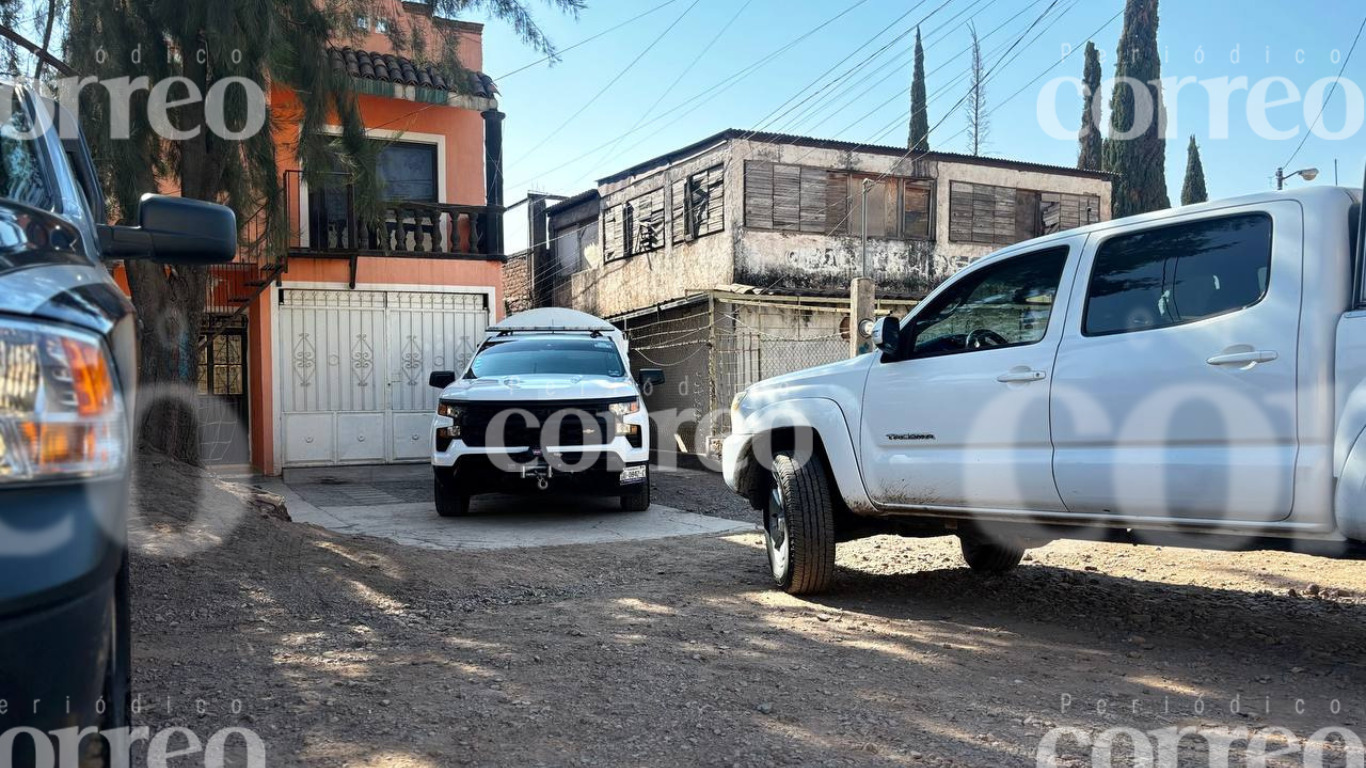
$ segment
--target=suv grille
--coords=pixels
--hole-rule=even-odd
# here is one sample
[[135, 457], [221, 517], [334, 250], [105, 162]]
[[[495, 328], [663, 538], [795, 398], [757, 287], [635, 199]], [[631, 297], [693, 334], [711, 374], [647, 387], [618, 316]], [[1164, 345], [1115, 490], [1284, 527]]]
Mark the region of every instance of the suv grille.
[[[608, 407], [611, 401], [573, 401], [553, 402], [536, 401], [530, 402], [465, 403], [460, 435], [466, 444], [472, 447], [484, 447], [500, 444], [504, 446], [541, 448], [544, 427], [557, 412], [566, 411], [560, 421], [557, 434], [549, 436], [547, 445], [554, 447], [565, 446], [602, 445], [611, 442], [615, 435], [615, 421]], [[501, 430], [491, 429], [495, 418], [506, 411], [514, 411], [504, 419]], [[529, 423], [525, 414], [518, 410], [533, 414], [535, 420]], [[585, 412], [591, 419], [584, 419]]]

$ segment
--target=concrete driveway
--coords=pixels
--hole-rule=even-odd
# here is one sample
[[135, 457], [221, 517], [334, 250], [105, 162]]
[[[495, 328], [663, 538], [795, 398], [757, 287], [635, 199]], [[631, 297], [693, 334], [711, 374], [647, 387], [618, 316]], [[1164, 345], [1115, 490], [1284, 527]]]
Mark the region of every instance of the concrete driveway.
[[470, 517], [440, 518], [434, 508], [430, 466], [422, 465], [391, 465], [288, 470], [283, 478], [267, 478], [254, 483], [285, 498], [290, 516], [295, 522], [312, 523], [338, 532], [382, 537], [405, 545], [444, 550], [478, 550], [634, 541], [684, 536], [727, 534], [755, 530], [754, 525], [692, 513], [656, 504], [644, 512], [622, 512], [617, 499], [546, 494], [537, 496], [486, 495], [473, 498]]

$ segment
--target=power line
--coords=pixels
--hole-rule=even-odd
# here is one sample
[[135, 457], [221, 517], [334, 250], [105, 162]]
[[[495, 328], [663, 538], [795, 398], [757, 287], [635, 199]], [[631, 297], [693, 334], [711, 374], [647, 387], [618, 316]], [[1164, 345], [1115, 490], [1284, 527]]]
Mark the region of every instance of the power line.
[[499, 81], [507, 78], [543, 63], [551, 61], [568, 52], [600, 38], [679, 1], [680, 0], [666, 0], [666, 1], [642, 13], [558, 51], [553, 55], [549, 55], [520, 67], [493, 79]]
[[[637, 129], [640, 125], [659, 105], [664, 99], [692, 70], [753, 2], [753, 0], [746, 0], [737, 11], [718, 31], [708, 43], [678, 75], [669, 86], [661, 90], [658, 97], [640, 116], [628, 131], [628, 133]], [[605, 153], [611, 156], [621, 140]]]
[[558, 135], [570, 123], [581, 115], [606, 93], [653, 49], [699, 4], [701, 0], [695, 0], [643, 50], [614, 77], [576, 111], [562, 122], [544, 138], [524, 154], [529, 155], [534, 153]]
[[[852, 5], [834, 16], [829, 18], [775, 50], [699, 92], [644, 123], [636, 131], [653, 125], [701, 100], [713, 98], [747, 77], [762, 66], [869, 1], [870, 0], [856, 0]], [[596, 154], [632, 132], [627, 132], [541, 173], [552, 173]], [[529, 179], [510, 185], [515, 187], [535, 179]]]
[[[988, 76], [988, 81], [992, 75], [1002, 71], [1003, 67], [1011, 63], [1023, 53], [1024, 49], [1015, 52], [1018, 44], [1057, 6], [1059, 0], [1053, 0], [1050, 4], [1029, 26], [1007, 49], [1001, 56], [996, 65]], [[1000, 103], [1003, 105], [1010, 102], [1031, 85], [1066, 60], [1068, 56], [1064, 57], [1047, 68], [1022, 88]], [[567, 265], [559, 262], [553, 271], [539, 277], [539, 279], [533, 278], [533, 282], [538, 285], [543, 286], [548, 282], [553, 280], [566, 269]], [[964, 96], [929, 130], [932, 135], [956, 110], [967, 97]], [[1064, 15], [1078, 4], [1080, 0], [1076, 0], [1065, 9], [1063, 13], [1056, 16], [1050, 21], [1044, 31], [1058, 23]], [[837, 222], [830, 232], [836, 231], [846, 223], [853, 210], [851, 205], [846, 212], [844, 218]], [[1089, 37], [1093, 37], [1112, 23], [1122, 14], [1122, 10], [1114, 15]], [[875, 141], [896, 125], [901, 124], [905, 118], [901, 116], [893, 125], [873, 139], [870, 139], [868, 143]], [[899, 160], [892, 164], [893, 169], [899, 165], [915, 151], [912, 147]], [[817, 148], [813, 148], [792, 162], [799, 163], [814, 152]], [[892, 172], [889, 171], [878, 176], [875, 181], [880, 182], [886, 179]], [[949, 138], [953, 139], [967, 130], [963, 129]], [[998, 51], [1002, 48], [1006, 48], [1005, 44], [994, 49]], [[590, 286], [585, 286], [584, 291], [590, 290]], [[557, 237], [553, 239], [558, 241], [563, 235]], [[757, 131], [748, 134], [752, 137]], [[928, 153], [921, 153], [922, 157]], [[1010, 55], [1015, 51], [1014, 57]], [[576, 229], [573, 234], [578, 234]], [[941, 90], [940, 94], [946, 92]], [[743, 181], [740, 186], [743, 187]], [[574, 298], [578, 298], [577, 294]]]
[[1309, 129], [1303, 136], [1299, 144], [1288, 160], [1282, 164], [1282, 168], [1290, 166], [1307, 141], [1309, 136], [1317, 126], [1328, 104], [1335, 92], [1338, 84], [1355, 50], [1364, 30], [1366, 30], [1366, 18], [1363, 18], [1352, 44], [1342, 63], [1340, 70], [1337, 76], [1324, 99], [1319, 111]]

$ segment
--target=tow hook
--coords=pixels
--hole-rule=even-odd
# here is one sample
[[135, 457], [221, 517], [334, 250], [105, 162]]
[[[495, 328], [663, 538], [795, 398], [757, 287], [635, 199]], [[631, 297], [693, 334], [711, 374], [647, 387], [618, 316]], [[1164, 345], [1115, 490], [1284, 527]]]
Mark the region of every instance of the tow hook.
[[539, 490], [544, 491], [549, 487], [549, 482], [547, 478], [543, 476], [537, 478], [537, 486]]

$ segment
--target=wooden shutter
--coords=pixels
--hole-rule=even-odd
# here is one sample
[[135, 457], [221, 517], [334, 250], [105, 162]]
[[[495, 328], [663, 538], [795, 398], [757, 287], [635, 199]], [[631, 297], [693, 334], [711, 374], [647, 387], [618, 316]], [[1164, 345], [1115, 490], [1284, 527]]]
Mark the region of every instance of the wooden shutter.
[[764, 161], [747, 161], [745, 165], [745, 224], [750, 227], [766, 229], [774, 229], [774, 167], [772, 163]]
[[801, 221], [801, 167], [793, 165], [773, 165], [773, 225], [777, 230], [794, 231], [799, 230]]
[[1042, 233], [1041, 204], [1040, 193], [1027, 190], [1015, 190], [1015, 200], [1014, 233], [1008, 244], [1034, 238]]
[[825, 223], [826, 173], [823, 169], [804, 167], [800, 169], [800, 231], [810, 233], [825, 234]]
[[676, 245], [690, 238], [687, 228], [687, 193], [688, 179], [684, 177], [673, 181], [671, 185], [669, 206], [670, 212], [670, 220], [671, 242]]
[[625, 257], [623, 240], [624, 224], [622, 220], [622, 207], [618, 205], [607, 208], [603, 214], [603, 245], [604, 261], [610, 261]]
[[826, 175], [826, 198], [825, 233], [831, 235], [844, 235], [850, 231], [850, 176], [847, 172], [829, 171]]

